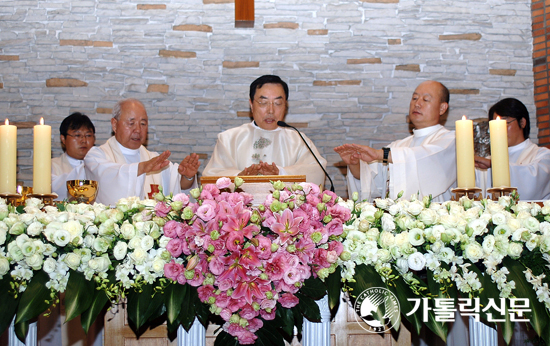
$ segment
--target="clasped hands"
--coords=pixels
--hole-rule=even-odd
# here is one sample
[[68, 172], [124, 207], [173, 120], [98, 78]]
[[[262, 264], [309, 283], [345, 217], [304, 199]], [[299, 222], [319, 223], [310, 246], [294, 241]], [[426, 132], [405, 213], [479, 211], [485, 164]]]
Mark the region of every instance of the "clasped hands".
[[245, 176], [264, 175], [279, 175], [279, 169], [275, 163], [268, 164], [268, 163], [260, 161], [258, 164], [252, 164], [251, 166], [247, 167], [237, 175], [241, 176]]
[[[374, 161], [379, 161], [383, 160], [383, 156], [384, 154], [382, 149], [375, 149], [371, 147], [363, 145], [355, 144], [344, 144], [334, 148], [334, 151], [338, 153], [342, 159], [348, 166], [352, 174], [355, 178], [359, 179], [360, 175], [360, 166], [359, 164], [361, 160], [367, 163], [370, 163]], [[392, 162], [391, 159], [391, 152], [388, 158], [388, 162]]]
[[[199, 157], [196, 153], [192, 153], [184, 158], [178, 166], [178, 172], [182, 177], [180, 184], [182, 189], [187, 189], [192, 185], [193, 179], [197, 173], [200, 165]], [[172, 154], [168, 149], [158, 156], [155, 157], [147, 161], [140, 162], [138, 166], [138, 176], [145, 173], [149, 173], [159, 171], [168, 166], [170, 162], [167, 158]]]

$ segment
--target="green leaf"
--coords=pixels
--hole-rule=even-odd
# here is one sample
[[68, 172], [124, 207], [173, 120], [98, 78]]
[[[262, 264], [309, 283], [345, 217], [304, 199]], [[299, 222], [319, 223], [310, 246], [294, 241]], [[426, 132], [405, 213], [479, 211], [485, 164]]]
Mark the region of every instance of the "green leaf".
[[549, 317], [548, 313], [543, 304], [539, 302], [531, 284], [527, 281], [523, 272], [526, 268], [519, 262], [508, 257], [504, 257], [502, 264], [507, 267], [510, 273], [508, 276], [508, 280], [514, 280], [516, 288], [512, 290], [516, 297], [527, 298], [529, 299], [530, 303], [531, 314], [527, 313], [527, 318], [529, 319], [532, 326], [539, 336], [543, 333], [545, 327], [547, 326]]
[[337, 312], [340, 304], [340, 295], [342, 290], [341, 273], [341, 268], [342, 267], [338, 266], [335, 271], [335, 272], [331, 274], [325, 279], [325, 283], [327, 287], [328, 299], [329, 308], [331, 313], [331, 320], [335, 318]]
[[92, 298], [92, 301], [88, 309], [81, 314], [81, 324], [86, 334], [87, 334], [91, 326], [95, 321], [100, 313], [105, 307], [108, 304], [109, 300], [106, 294], [103, 290], [95, 290], [94, 294]]
[[446, 298], [441, 289], [441, 286], [439, 282], [434, 279], [433, 273], [430, 269], [426, 271], [427, 276], [428, 290], [433, 298]]
[[320, 310], [319, 307], [315, 301], [309, 297], [297, 291], [296, 296], [299, 300], [298, 306], [301, 312], [309, 321], [314, 322], [320, 322], [321, 320]]
[[[427, 327], [438, 336], [446, 343], [446, 340], [448, 332], [448, 325], [445, 323], [436, 321], [436, 317], [434, 312], [435, 311], [432, 310], [428, 311], [428, 320], [426, 324]], [[434, 301], [430, 299], [429, 302], [430, 300], [433, 309], [433, 303]]]
[[225, 331], [221, 331], [217, 336], [214, 343], [214, 346], [239, 346], [237, 339], [226, 332]]
[[86, 278], [83, 273], [74, 270], [70, 270], [69, 280], [68, 280], [65, 297], [66, 315], [66, 322], [67, 322], [78, 316], [91, 306], [94, 295], [95, 284], [89, 282]]
[[263, 327], [259, 329], [256, 333], [257, 337], [255, 344], [257, 346], [285, 346], [284, 340], [282, 336], [278, 331], [272, 324], [268, 323], [264, 323]]
[[194, 321], [195, 315], [195, 306], [194, 299], [198, 299], [198, 294], [197, 296], [196, 288], [189, 285], [184, 285], [184, 297], [179, 317], [180, 322], [183, 327], [186, 331], [189, 331]]
[[49, 300], [50, 298], [50, 290], [46, 286], [47, 281], [49, 281], [49, 275], [42, 270], [38, 271], [35, 271], [33, 276], [26, 289], [23, 293], [17, 309], [17, 314], [15, 322], [17, 324], [38, 317], [43, 312], [49, 308], [50, 304]]
[[414, 309], [415, 303], [408, 300], [408, 298], [413, 298], [422, 299], [415, 295], [406, 282], [400, 277], [392, 282], [394, 282], [395, 286], [388, 286], [388, 288], [396, 295], [400, 305], [401, 314], [412, 324], [413, 330], [416, 334], [420, 334], [423, 325], [422, 316], [422, 311], [418, 310], [413, 314], [408, 316], [406, 315]]
[[10, 288], [11, 275], [5, 275], [0, 281], [0, 302], [2, 302], [2, 307], [0, 315], [0, 336], [10, 325], [12, 320], [15, 315], [20, 298], [19, 295], [17, 299], [10, 293], [11, 287]]
[[293, 312], [294, 320], [294, 326], [295, 326], [297, 330], [297, 334], [300, 335], [302, 334], [303, 324], [304, 317], [301, 312], [299, 308], [296, 306], [292, 308]]
[[348, 283], [348, 285], [351, 289], [350, 296], [353, 303], [354, 303], [357, 296], [366, 289], [374, 287], [386, 287], [380, 276], [372, 266], [367, 266], [363, 264], [355, 267], [355, 274], [354, 279], [357, 281]]
[[318, 278], [309, 277], [311, 278], [305, 280], [304, 285], [301, 287], [300, 292], [305, 295], [316, 300], [323, 298], [326, 295], [327, 291], [325, 284]]
[[128, 297], [127, 310], [127, 314], [130, 326], [138, 336], [142, 334], [140, 331], [141, 327], [145, 325], [146, 319], [146, 314], [149, 307], [149, 303], [152, 298], [153, 288], [151, 284], [143, 285], [141, 293], [134, 290], [130, 290]]
[[26, 342], [26, 337], [28, 333], [29, 327], [29, 320], [18, 323], [14, 323], [14, 330], [17, 337], [21, 342], [25, 344]]
[[184, 301], [185, 285], [181, 285], [177, 282], [173, 282], [172, 284], [168, 286], [165, 292], [165, 303], [167, 311], [167, 326], [169, 331], [173, 332], [177, 329], [179, 325], [179, 321], [178, 317], [180, 313], [182, 305]]
[[[276, 316], [282, 324], [281, 329], [283, 333], [284, 337], [288, 342], [288, 339], [292, 340], [294, 332], [294, 312], [293, 308], [289, 309], [278, 307], [276, 310]], [[301, 315], [300, 311], [298, 309], [297, 313]]]
[[207, 304], [203, 303], [198, 299], [196, 299], [194, 304], [195, 310], [195, 315], [199, 320], [203, 326], [208, 327], [208, 319], [210, 314], [209, 309]]

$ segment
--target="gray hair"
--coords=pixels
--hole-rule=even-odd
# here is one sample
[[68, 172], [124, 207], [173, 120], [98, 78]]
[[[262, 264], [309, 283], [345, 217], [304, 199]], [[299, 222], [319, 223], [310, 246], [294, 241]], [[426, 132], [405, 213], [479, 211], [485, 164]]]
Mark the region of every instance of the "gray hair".
[[140, 104], [145, 110], [145, 107], [142, 102], [136, 99], [132, 98], [127, 98], [129, 99], [124, 99], [117, 102], [113, 108], [112, 115], [112, 117], [118, 121], [120, 117], [122, 111], [122, 107], [127, 103], [136, 103]]

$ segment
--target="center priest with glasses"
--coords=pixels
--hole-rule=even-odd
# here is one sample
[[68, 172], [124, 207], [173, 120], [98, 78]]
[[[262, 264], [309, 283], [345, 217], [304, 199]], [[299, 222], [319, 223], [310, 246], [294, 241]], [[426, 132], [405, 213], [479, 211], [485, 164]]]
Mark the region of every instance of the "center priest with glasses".
[[[279, 126], [286, 115], [289, 91], [288, 86], [280, 77], [273, 75], [264, 75], [255, 80], [250, 86], [249, 101], [253, 119], [252, 122], [220, 133], [210, 161], [203, 172], [203, 176], [239, 176], [262, 175], [306, 175], [306, 181], [320, 185], [324, 183], [325, 174], [307, 147], [297, 131], [289, 128]], [[304, 135], [305, 140], [319, 160], [323, 167], [326, 167], [326, 160], [321, 156], [312, 141]]]

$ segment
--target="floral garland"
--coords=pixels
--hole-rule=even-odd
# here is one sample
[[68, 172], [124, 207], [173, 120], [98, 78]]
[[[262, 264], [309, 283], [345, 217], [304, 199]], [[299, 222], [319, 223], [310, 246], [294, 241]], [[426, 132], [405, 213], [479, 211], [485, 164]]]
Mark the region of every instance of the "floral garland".
[[[544, 331], [550, 312], [549, 268], [550, 264], [550, 201], [545, 201], [542, 207], [538, 203], [517, 202], [517, 196], [500, 198], [497, 202], [490, 200], [474, 201], [464, 197], [459, 200], [433, 204], [428, 196], [420, 201], [413, 195], [410, 200], [375, 199], [374, 203], [357, 202], [357, 198], [340, 203], [352, 211], [352, 217], [345, 227], [344, 251], [339, 262], [345, 287], [353, 301], [365, 287], [358, 279], [369, 273], [377, 273], [380, 278], [378, 282], [401, 295], [400, 303], [404, 309], [410, 308], [410, 302], [402, 298], [455, 298], [462, 296], [481, 299], [485, 305], [489, 299], [522, 297], [530, 299], [532, 313], [529, 317], [534, 328], [541, 337], [548, 339]], [[447, 327], [437, 322], [432, 310], [426, 324], [445, 341]], [[402, 312], [420, 333], [422, 312], [408, 316]], [[512, 335], [513, 323], [503, 323], [504, 335], [509, 341]]]

